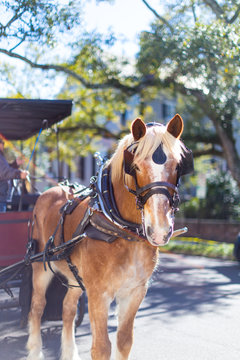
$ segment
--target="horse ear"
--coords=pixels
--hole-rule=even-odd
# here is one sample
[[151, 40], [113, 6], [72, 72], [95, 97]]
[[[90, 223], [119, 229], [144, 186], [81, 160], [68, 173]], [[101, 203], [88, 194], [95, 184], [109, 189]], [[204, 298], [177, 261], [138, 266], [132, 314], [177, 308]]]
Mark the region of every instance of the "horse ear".
[[176, 138], [180, 138], [181, 135], [183, 131], [184, 126], [183, 121], [180, 115], [178, 114], [176, 114], [169, 122], [167, 125], [167, 131]]
[[146, 131], [146, 126], [143, 121], [139, 118], [136, 118], [132, 123], [131, 127], [131, 131], [135, 141], [137, 141], [145, 135]]

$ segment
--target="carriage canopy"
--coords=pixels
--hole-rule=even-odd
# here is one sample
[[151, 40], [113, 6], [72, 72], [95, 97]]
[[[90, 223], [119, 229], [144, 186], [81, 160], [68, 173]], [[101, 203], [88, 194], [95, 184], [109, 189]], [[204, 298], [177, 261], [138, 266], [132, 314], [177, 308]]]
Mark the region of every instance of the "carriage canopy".
[[46, 120], [45, 124], [50, 127], [70, 115], [72, 110], [72, 100], [61, 100], [17, 99], [2, 99], [0, 101], [0, 132], [7, 140], [25, 140], [39, 132], [43, 125], [43, 121]]

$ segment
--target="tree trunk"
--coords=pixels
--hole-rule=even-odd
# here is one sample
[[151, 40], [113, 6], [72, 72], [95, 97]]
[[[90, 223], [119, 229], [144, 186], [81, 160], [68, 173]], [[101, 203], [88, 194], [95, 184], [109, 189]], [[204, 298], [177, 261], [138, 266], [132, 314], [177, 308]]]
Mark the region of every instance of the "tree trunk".
[[221, 145], [223, 149], [224, 157], [227, 163], [229, 169], [234, 179], [238, 184], [238, 185], [240, 189], [240, 161], [238, 153], [236, 147], [234, 143], [229, 137], [222, 127], [219, 121], [216, 119], [211, 118], [214, 124], [217, 133], [221, 141]]

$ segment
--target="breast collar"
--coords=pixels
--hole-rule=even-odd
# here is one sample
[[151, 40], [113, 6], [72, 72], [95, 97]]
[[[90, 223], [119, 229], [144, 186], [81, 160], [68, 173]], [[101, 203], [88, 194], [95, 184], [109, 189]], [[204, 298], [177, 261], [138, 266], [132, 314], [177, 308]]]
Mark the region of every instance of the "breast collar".
[[111, 170], [110, 166], [104, 167], [104, 163], [99, 170], [98, 176], [95, 183], [95, 189], [97, 196], [93, 199], [95, 203], [93, 206], [93, 208], [98, 206], [108, 220], [109, 220], [119, 227], [124, 229], [125, 228], [136, 234], [141, 237], [146, 238], [142, 224], [133, 223], [126, 220], [122, 218], [121, 214], [120, 214], [115, 200], [113, 188], [111, 180]]

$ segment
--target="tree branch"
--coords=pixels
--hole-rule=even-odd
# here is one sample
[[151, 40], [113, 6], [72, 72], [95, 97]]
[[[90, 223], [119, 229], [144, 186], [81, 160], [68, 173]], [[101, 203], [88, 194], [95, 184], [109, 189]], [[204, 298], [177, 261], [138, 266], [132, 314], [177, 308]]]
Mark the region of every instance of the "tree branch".
[[235, 13], [229, 21], [228, 19], [228, 23], [230, 24], [233, 24], [238, 17], [240, 13], [240, 4], [239, 6]]
[[233, 18], [229, 19], [225, 16], [224, 17], [224, 12], [222, 8], [217, 2], [218, 1], [212, 0], [203, 0], [205, 4], [209, 6], [212, 10], [218, 19], [223, 18], [227, 24], [233, 24], [236, 20], [238, 17], [240, 13], [240, 4], [238, 7], [235, 13], [232, 17]]
[[24, 35], [22, 39], [12, 48], [10, 49], [10, 53], [11, 52], [17, 48], [17, 47], [21, 45], [21, 42], [22, 44], [25, 40], [26, 36]]
[[193, 2], [191, 8], [192, 8], [192, 12], [194, 20], [195, 24], [197, 20], [197, 18], [195, 9], [195, 5]]
[[224, 13], [223, 9], [221, 7], [217, 2], [218, 1], [212, 0], [203, 0], [204, 3], [210, 7], [218, 19], [222, 17]]
[[8, 22], [4, 27], [5, 29], [9, 27], [11, 27], [9, 26], [23, 15], [26, 10], [25, 8], [24, 10], [19, 13], [17, 11], [15, 14]]
[[211, 144], [212, 146], [217, 145], [221, 145], [221, 143], [218, 136], [215, 134], [197, 134], [197, 135], [189, 133], [191, 134], [189, 134], [187, 133], [183, 135], [183, 139], [184, 141], [188, 141], [194, 143], [196, 143]]
[[202, 90], [198, 89], [187, 88], [184, 84], [180, 83], [175, 81], [175, 77], [174, 76], [170, 76], [168, 77], [162, 81], [161, 85], [165, 87], [170, 87], [168, 86], [173, 85], [176, 91], [177, 91], [182, 94], [187, 96], [191, 95], [195, 97], [201, 104], [206, 103], [208, 103], [207, 98], [207, 97]]
[[197, 150], [193, 151], [193, 155], [195, 159], [196, 158], [202, 156], [210, 155], [215, 156], [224, 157], [224, 155], [223, 151], [218, 150], [213, 147], [213, 148], [201, 150]]
[[96, 124], [92, 125], [86, 124], [81, 124], [77, 126], [65, 127], [60, 127], [58, 128], [61, 133], [70, 132], [74, 132], [77, 130], [82, 130], [84, 131], [89, 130], [94, 132], [94, 135], [97, 135], [105, 138], [109, 138], [113, 139], [118, 140], [124, 135], [126, 135], [129, 131], [128, 129], [122, 130], [117, 133], [114, 133], [108, 130], [106, 127], [100, 126]]
[[54, 70], [58, 72], [62, 72], [70, 76], [78, 81], [85, 87], [89, 89], [106, 89], [111, 87], [120, 90], [129, 95], [133, 95], [139, 92], [141, 84], [137, 84], [136, 86], [128, 86], [121, 83], [118, 79], [114, 78], [108, 78], [106, 82], [100, 83], [91, 83], [86, 80], [81, 76], [75, 72], [66, 67], [61, 65], [47, 64], [39, 64], [34, 62], [22, 55], [0, 48], [0, 52], [4, 54], [13, 58], [16, 58], [23, 61], [29, 65], [33, 68], [36, 68], [44, 70]]
[[172, 34], [174, 30], [173, 28], [167, 20], [156, 12], [156, 10], [155, 10], [150, 6], [146, 0], [142, 0], [143, 2], [152, 13], [162, 22], [170, 29], [170, 30]]

